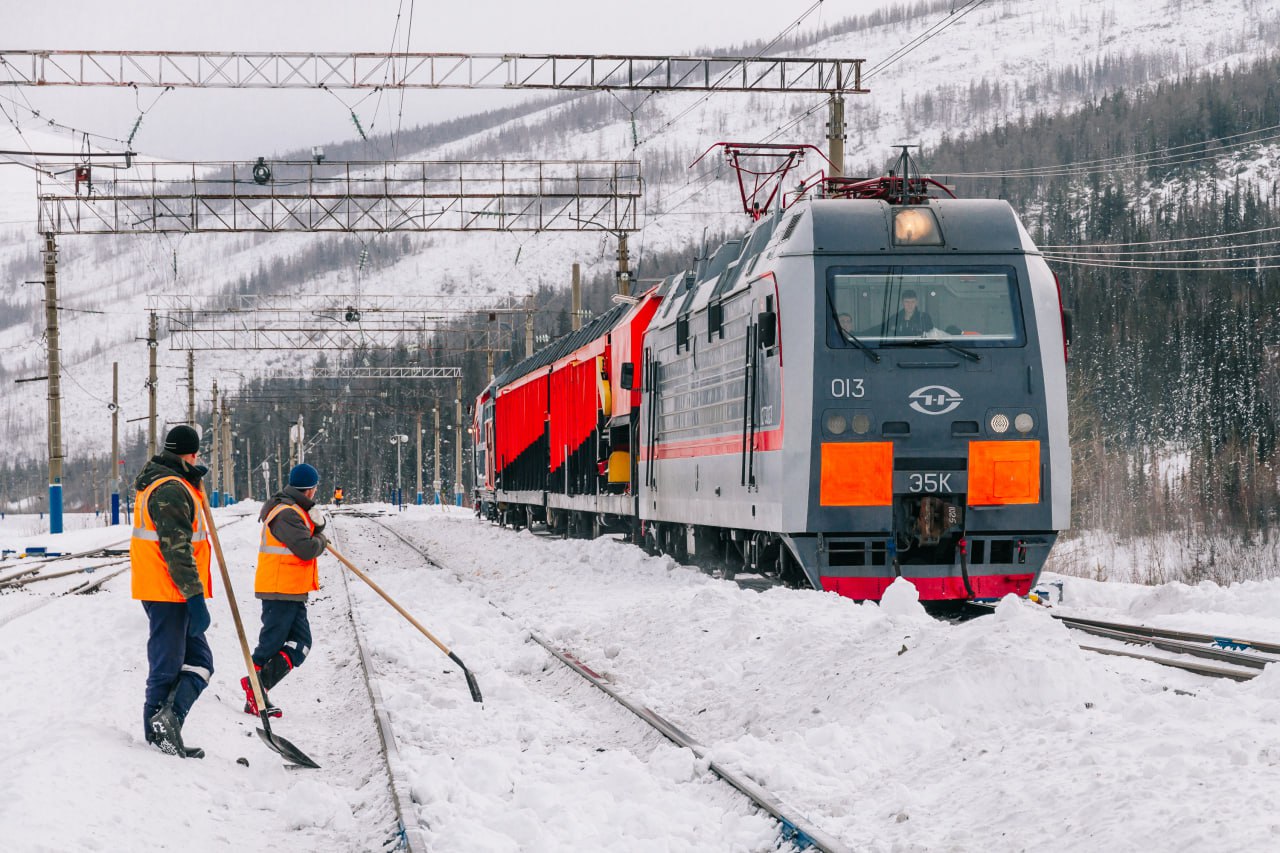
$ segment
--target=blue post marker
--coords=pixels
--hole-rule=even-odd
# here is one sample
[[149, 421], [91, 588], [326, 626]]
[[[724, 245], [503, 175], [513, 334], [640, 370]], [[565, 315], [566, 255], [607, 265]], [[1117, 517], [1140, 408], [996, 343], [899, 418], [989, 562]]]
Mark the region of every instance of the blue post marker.
[[113, 492], [111, 496], [111, 524], [114, 526], [120, 524], [120, 496], [118, 492]]
[[210, 503], [213, 508], [218, 508], [221, 506], [220, 497], [220, 492], [215, 489], [212, 493], [210, 500]]
[[62, 483], [50, 483], [49, 492], [50, 534], [58, 534], [63, 532], [63, 506]]
[[416, 505], [423, 505], [424, 499], [423, 493], [419, 491], [416, 495]]

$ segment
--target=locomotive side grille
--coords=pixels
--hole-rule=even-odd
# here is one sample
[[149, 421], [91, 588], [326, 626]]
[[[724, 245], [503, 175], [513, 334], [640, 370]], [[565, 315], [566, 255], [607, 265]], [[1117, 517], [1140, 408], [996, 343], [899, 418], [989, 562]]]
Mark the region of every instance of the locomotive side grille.
[[779, 243], [785, 243], [793, 234], [803, 213], [797, 213], [789, 220], [779, 240]]
[[886, 543], [882, 541], [850, 540], [828, 540], [828, 565], [832, 567], [848, 567], [881, 566], [887, 565], [887, 556]]

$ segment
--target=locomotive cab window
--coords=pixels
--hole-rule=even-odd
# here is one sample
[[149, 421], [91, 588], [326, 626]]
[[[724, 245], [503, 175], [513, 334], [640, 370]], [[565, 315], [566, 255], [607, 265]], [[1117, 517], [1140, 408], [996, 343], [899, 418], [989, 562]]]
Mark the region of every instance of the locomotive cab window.
[[875, 347], [911, 345], [930, 340], [948, 341], [963, 347], [1000, 347], [1023, 346], [1025, 338], [1016, 274], [1012, 267], [1000, 266], [967, 267], [836, 267], [828, 270], [827, 341], [830, 348], [856, 348], [859, 343]]

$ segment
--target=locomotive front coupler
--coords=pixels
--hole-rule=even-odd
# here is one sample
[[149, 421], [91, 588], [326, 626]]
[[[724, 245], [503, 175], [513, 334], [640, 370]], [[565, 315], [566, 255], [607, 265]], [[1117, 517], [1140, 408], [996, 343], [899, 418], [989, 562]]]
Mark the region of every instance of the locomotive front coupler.
[[939, 561], [937, 551], [941, 545], [949, 552], [954, 550], [955, 544], [964, 531], [964, 496], [951, 494], [894, 495], [893, 512], [895, 542], [898, 552], [905, 557], [908, 552], [933, 551], [931, 562], [952, 562], [949, 555]]

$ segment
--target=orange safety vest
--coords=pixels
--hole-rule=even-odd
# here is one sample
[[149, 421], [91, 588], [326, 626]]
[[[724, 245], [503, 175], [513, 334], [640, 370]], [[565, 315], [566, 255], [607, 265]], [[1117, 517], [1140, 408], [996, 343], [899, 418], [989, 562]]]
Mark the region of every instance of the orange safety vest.
[[176, 475], [159, 478], [135, 496], [135, 523], [130, 544], [130, 555], [132, 567], [132, 597], [137, 600], [167, 602], [183, 602], [187, 599], [173, 582], [160, 548], [159, 537], [148, 507], [150, 497], [158, 486], [169, 481], [176, 481], [186, 489], [193, 503], [194, 515], [191, 544], [195, 562], [206, 599], [212, 597], [210, 570], [211, 549], [200, 508], [201, 497], [187, 481]]
[[283, 510], [293, 510], [301, 517], [310, 532], [314, 532], [315, 526], [309, 515], [296, 505], [280, 504], [273, 509], [264, 521], [255, 580], [255, 592], [300, 595], [319, 589], [318, 559], [304, 560], [298, 557], [280, 540], [270, 530], [271, 521]]
[[338, 501], [343, 499], [343, 489], [336, 489], [334, 495], [334, 499]]

